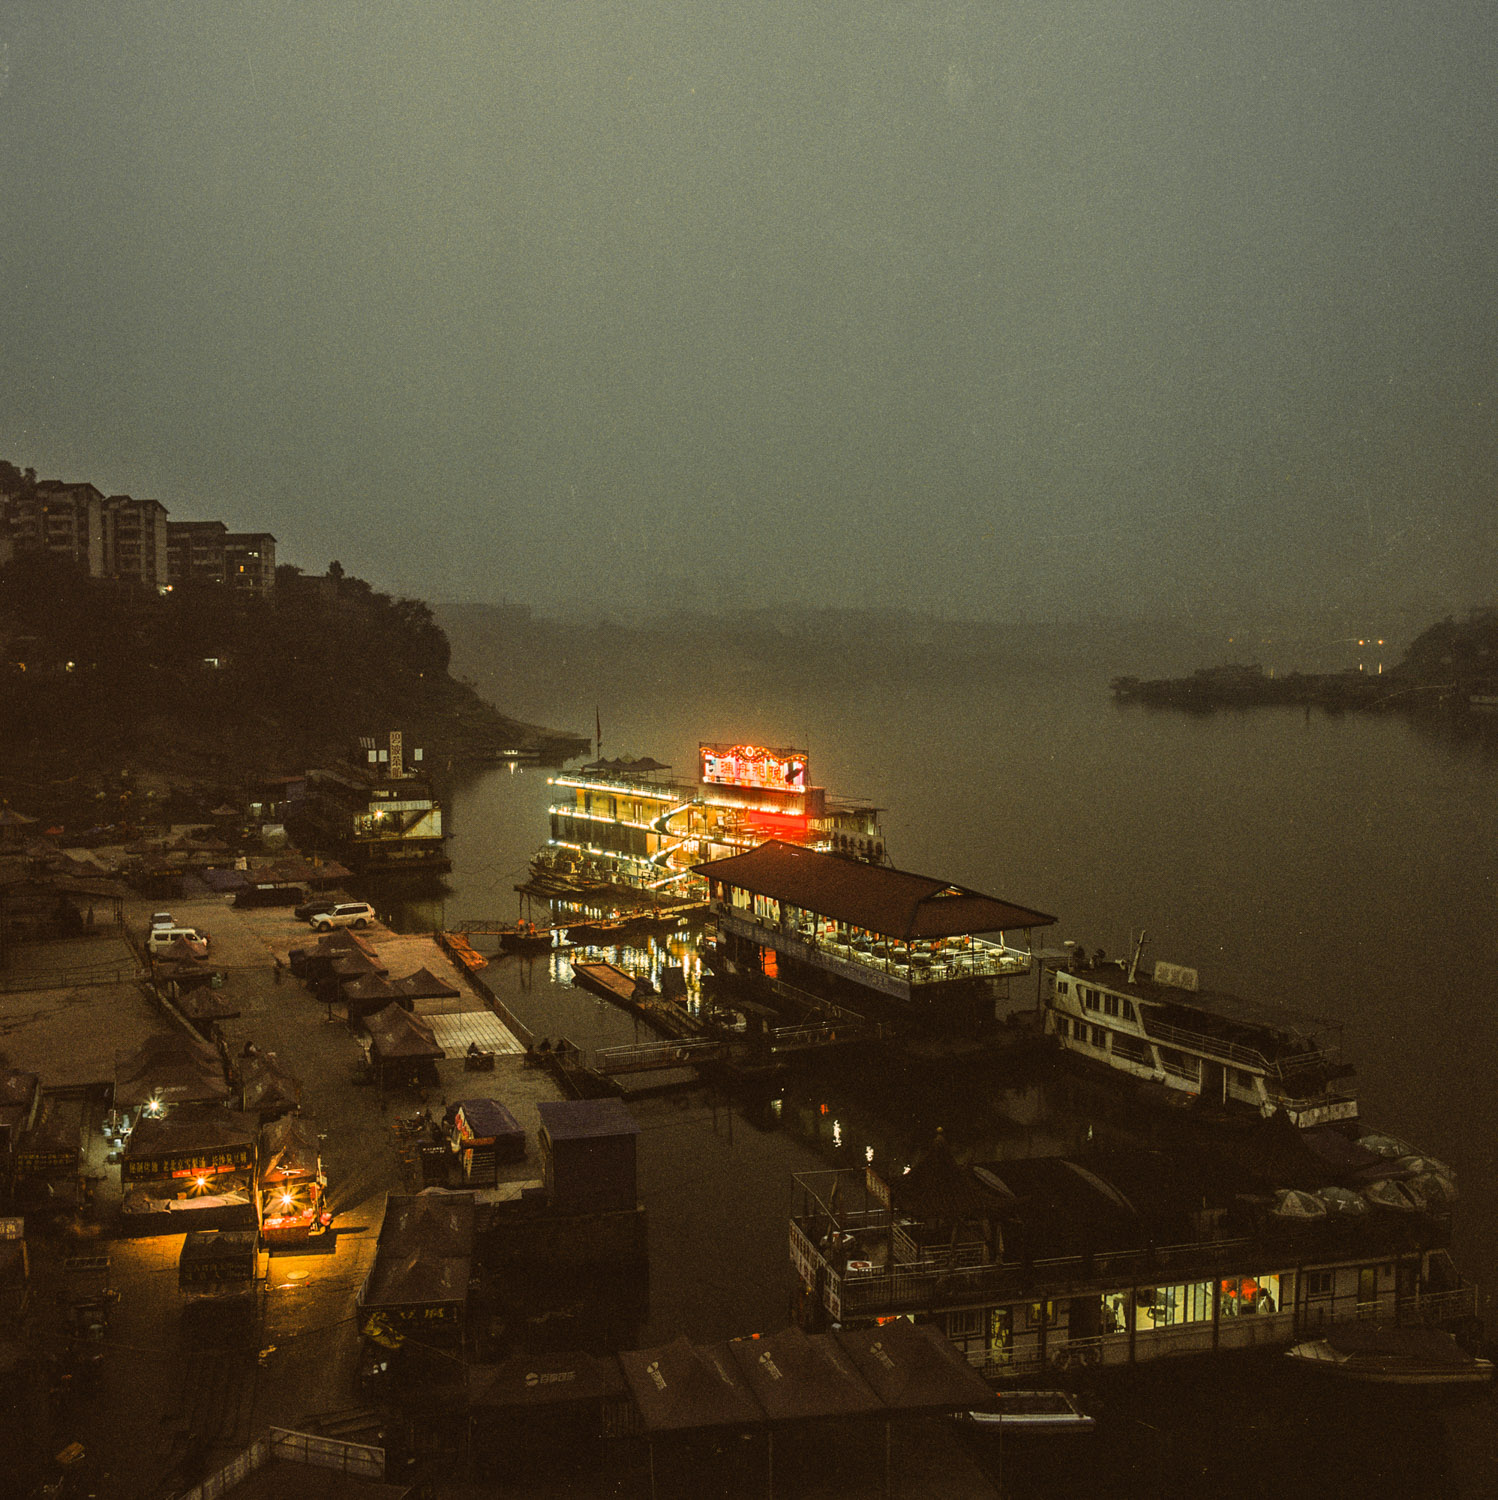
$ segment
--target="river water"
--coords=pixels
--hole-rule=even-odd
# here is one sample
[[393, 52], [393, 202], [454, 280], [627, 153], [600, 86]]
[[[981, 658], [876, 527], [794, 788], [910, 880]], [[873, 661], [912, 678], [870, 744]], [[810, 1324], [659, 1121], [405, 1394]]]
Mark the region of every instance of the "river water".
[[[1456, 1261], [1489, 1292], [1498, 1282], [1498, 1105], [1494, 930], [1498, 907], [1498, 757], [1490, 736], [1444, 723], [1278, 708], [1196, 715], [1114, 704], [1107, 690], [1108, 668], [944, 666], [938, 654], [871, 668], [868, 656], [829, 653], [788, 670], [785, 658], [718, 650], [615, 661], [603, 639], [592, 652], [457, 653], [462, 667], [490, 699], [535, 722], [587, 732], [598, 712], [606, 754], [652, 755], [691, 776], [699, 739], [805, 747], [815, 783], [880, 804], [895, 864], [1057, 915], [1039, 942], [1077, 941], [1121, 955], [1144, 929], [1145, 956], [1197, 967], [1203, 985], [1337, 1019], [1359, 1078], [1363, 1119], [1454, 1165], [1459, 1183]], [[785, 1225], [792, 1171], [832, 1162], [899, 1168], [940, 1123], [958, 1144], [994, 1156], [1061, 1149], [1086, 1132], [1088, 1110], [1041, 1079], [1009, 1079], [958, 1089], [898, 1077], [873, 1079], [825, 1063], [797, 1076], [775, 1108], [734, 1113], [702, 1093], [639, 1102], [641, 1189], [651, 1213], [652, 1284], [640, 1342], [728, 1336], [782, 1326], [787, 1304]], [[546, 831], [547, 771], [496, 769], [452, 788], [454, 868], [445, 895], [402, 912], [411, 926], [516, 915], [515, 887]], [[486, 976], [536, 1031], [590, 1045], [631, 1039], [634, 1023], [573, 987], [545, 960], [503, 959]]]

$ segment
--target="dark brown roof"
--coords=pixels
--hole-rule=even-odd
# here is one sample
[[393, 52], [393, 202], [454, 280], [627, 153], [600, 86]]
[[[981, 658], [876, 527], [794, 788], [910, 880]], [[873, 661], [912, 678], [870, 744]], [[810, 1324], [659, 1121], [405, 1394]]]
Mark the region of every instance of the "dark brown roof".
[[880, 1398], [855, 1368], [846, 1352], [830, 1335], [810, 1336], [798, 1327], [792, 1326], [765, 1338], [736, 1340], [729, 1346], [747, 1386], [773, 1422], [865, 1415], [885, 1410]]
[[647, 1350], [621, 1352], [617, 1358], [647, 1433], [696, 1429], [751, 1427], [763, 1425], [765, 1415], [746, 1385], [727, 1344], [694, 1346], [681, 1336], [672, 1344]]
[[777, 841], [769, 841], [744, 854], [693, 866], [698, 873], [757, 894], [772, 897], [826, 917], [891, 938], [905, 941], [1053, 925], [1057, 918], [930, 877], [858, 862]]
[[833, 1335], [859, 1372], [888, 1407], [903, 1411], [972, 1409], [990, 1406], [994, 1395], [984, 1379], [934, 1326], [896, 1318], [883, 1325], [855, 1330], [841, 1329]]
[[447, 1054], [437, 1045], [430, 1025], [393, 1003], [381, 1011], [365, 1017], [364, 1023], [371, 1037], [373, 1049], [381, 1059], [406, 1058], [442, 1058]]

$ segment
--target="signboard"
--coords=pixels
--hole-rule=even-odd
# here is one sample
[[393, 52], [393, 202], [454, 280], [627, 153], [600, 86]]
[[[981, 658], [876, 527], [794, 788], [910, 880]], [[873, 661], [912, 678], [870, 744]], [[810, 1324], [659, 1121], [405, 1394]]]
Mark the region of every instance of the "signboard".
[[62, 1151], [28, 1151], [23, 1149], [16, 1154], [15, 1160], [17, 1173], [35, 1175], [78, 1170], [79, 1153]]
[[155, 1179], [171, 1176], [189, 1176], [250, 1169], [254, 1161], [254, 1149], [251, 1144], [197, 1153], [175, 1153], [168, 1155], [125, 1159], [122, 1165], [124, 1178], [128, 1181]]
[[1158, 961], [1154, 967], [1153, 977], [1156, 983], [1194, 992], [1198, 989], [1198, 972], [1193, 968]]
[[786, 792], [804, 792], [808, 786], [807, 758], [804, 752], [788, 748], [772, 749], [760, 746], [708, 744], [699, 744], [699, 779], [701, 783], [758, 788]]

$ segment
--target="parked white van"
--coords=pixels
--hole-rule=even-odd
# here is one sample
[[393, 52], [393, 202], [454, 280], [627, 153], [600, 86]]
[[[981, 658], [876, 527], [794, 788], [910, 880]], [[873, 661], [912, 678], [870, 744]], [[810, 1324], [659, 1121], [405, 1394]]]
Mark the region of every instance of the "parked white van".
[[180, 939], [185, 941], [196, 957], [206, 957], [209, 950], [209, 937], [207, 933], [191, 927], [153, 927], [147, 936], [146, 943], [149, 952], [153, 957], [162, 953]]

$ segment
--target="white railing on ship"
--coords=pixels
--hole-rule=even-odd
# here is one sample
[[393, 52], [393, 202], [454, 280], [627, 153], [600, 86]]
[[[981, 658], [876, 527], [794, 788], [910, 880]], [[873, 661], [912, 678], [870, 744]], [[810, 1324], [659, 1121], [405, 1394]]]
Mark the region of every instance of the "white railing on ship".
[[1260, 1050], [1224, 1040], [1196, 1031], [1151, 1020], [1144, 1025], [1149, 1040], [1188, 1047], [1213, 1057], [1227, 1060], [1241, 1066], [1257, 1069], [1276, 1077], [1306, 1068], [1332, 1065], [1337, 1060], [1325, 1048], [1313, 1048], [1298, 1052], [1286, 1058], [1271, 1060]]

